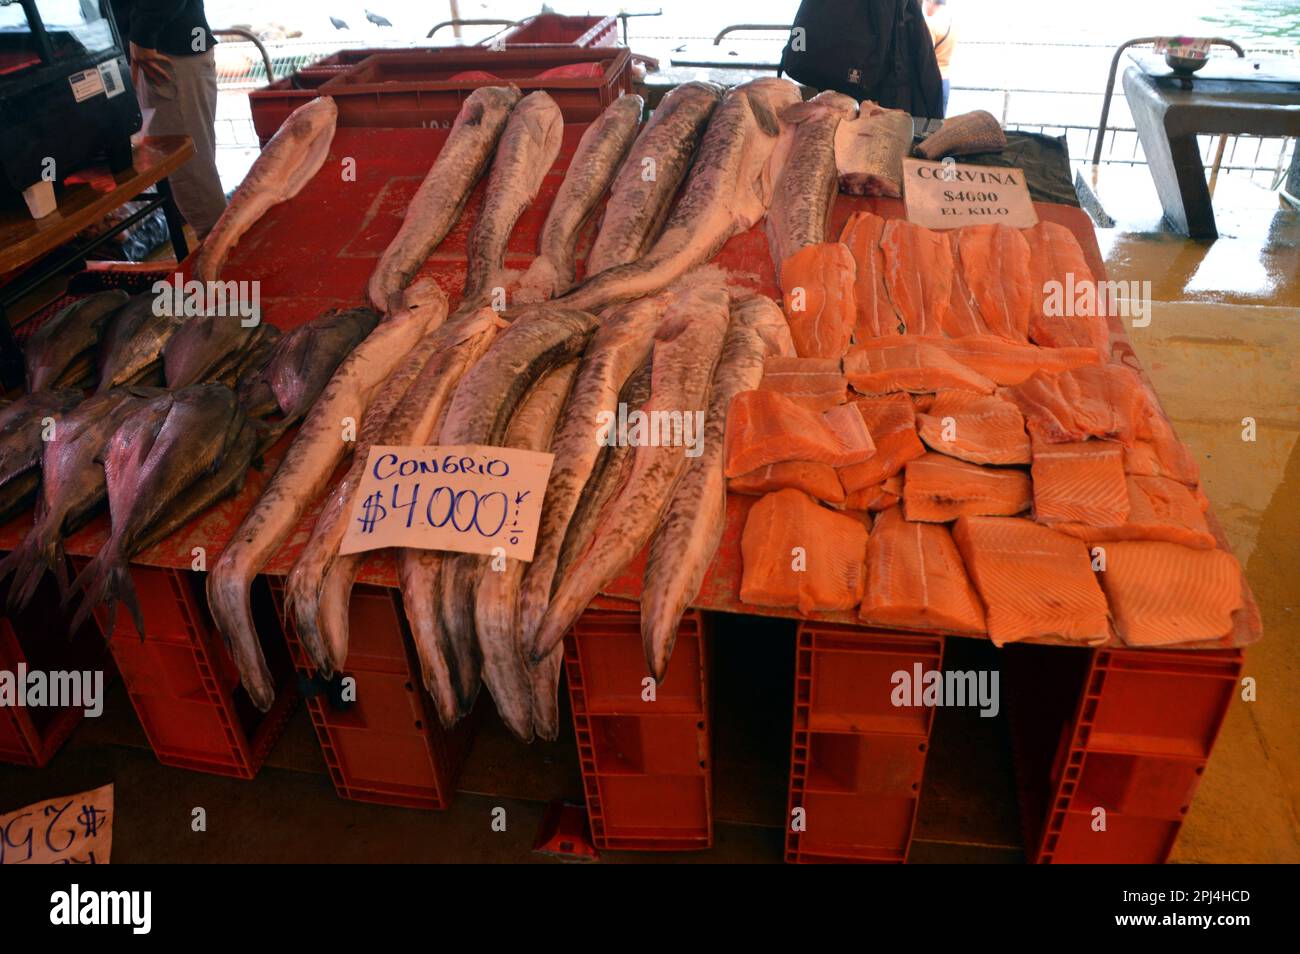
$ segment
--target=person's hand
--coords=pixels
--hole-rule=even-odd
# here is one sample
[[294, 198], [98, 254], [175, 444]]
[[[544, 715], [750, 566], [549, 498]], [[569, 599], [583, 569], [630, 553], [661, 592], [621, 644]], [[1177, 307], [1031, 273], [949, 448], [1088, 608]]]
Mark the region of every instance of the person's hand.
[[133, 82], [138, 83], [139, 72], [143, 72], [150, 82], [156, 84], [170, 83], [173, 79], [173, 68], [169, 57], [155, 50], [141, 47], [131, 41], [130, 48]]

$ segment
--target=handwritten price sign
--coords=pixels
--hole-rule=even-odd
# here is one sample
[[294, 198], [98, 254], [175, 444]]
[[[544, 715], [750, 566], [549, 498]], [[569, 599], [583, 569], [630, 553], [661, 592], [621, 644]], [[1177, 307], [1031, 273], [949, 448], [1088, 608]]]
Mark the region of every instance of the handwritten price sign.
[[543, 497], [553, 461], [553, 454], [479, 445], [437, 446], [382, 446], [371, 446], [367, 466], [340, 551], [346, 554], [388, 547], [407, 547], [484, 554], [491, 554], [499, 548], [506, 556], [529, 562], [533, 558]]
[[1038, 221], [1027, 187], [1023, 169], [970, 165], [946, 160], [942, 162], [904, 159], [904, 196], [908, 220], [931, 229], [947, 229], [976, 224], [1002, 224], [1019, 228], [1033, 227]]
[[0, 865], [15, 864], [104, 864], [109, 863], [112, 845], [113, 784], [86, 792], [47, 800], [0, 816]]

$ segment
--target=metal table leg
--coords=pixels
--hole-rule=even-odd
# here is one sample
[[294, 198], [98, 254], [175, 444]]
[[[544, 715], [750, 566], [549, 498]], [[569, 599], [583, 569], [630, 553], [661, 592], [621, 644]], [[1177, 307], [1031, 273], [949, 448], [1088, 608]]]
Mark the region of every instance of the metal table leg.
[[182, 262], [189, 254], [188, 244], [184, 232], [184, 220], [176, 206], [168, 178], [162, 178], [156, 184], [156, 189], [162, 200], [162, 208], [175, 254], [178, 263]]

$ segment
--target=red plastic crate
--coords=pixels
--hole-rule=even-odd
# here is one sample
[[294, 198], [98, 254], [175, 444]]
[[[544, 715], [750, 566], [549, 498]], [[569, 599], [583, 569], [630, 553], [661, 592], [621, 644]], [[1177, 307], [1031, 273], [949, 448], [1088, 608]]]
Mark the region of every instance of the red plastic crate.
[[[47, 574], [27, 607], [21, 613], [0, 615], [0, 670], [16, 674], [21, 664], [29, 671], [63, 672], [104, 671], [104, 688], [110, 685], [116, 673], [110, 653], [94, 620], [89, 620], [74, 634], [67, 633], [67, 615], [60, 612], [58, 590], [52, 577]], [[0, 762], [36, 767], [45, 766], [85, 717], [84, 707], [9, 707], [0, 707]], [[8, 583], [0, 587], [0, 607], [8, 600]]]
[[294, 110], [320, 95], [320, 87], [340, 71], [333, 68], [307, 68], [248, 93], [250, 111], [254, 129], [261, 145], [265, 145]]
[[[895, 707], [891, 701], [895, 671], [913, 672], [918, 663], [923, 672], [942, 668], [943, 637], [912, 634], [882, 634], [851, 627], [803, 622], [799, 626], [796, 639], [795, 700], [785, 859], [793, 863], [826, 862], [904, 862], [910, 845], [920, 794], [933, 719], [932, 707]], [[804, 829], [795, 831], [793, 823], [795, 809], [803, 809]]]
[[[145, 635], [138, 634], [126, 608], [119, 605], [108, 643], [141, 724], [158, 760], [166, 765], [247, 779], [255, 776], [284, 727], [298, 699], [297, 683], [264, 577], [256, 580], [252, 592], [253, 616], [277, 695], [269, 713], [259, 713], [240, 683], [239, 674], [208, 612], [202, 573], [132, 565], [131, 574], [144, 616]], [[102, 628], [110, 626], [103, 606], [94, 612]]]
[[492, 43], [502, 42], [508, 47], [569, 46], [581, 48], [618, 47], [618, 22], [615, 16], [569, 16], [553, 13], [543, 13], [532, 17], [487, 42]]
[[[376, 54], [350, 70], [336, 75], [319, 89], [321, 94], [334, 97], [339, 109], [339, 126], [390, 127], [450, 127], [465, 99], [480, 86], [511, 82], [526, 94], [543, 89], [557, 102], [566, 123], [593, 122], [610, 103], [632, 88], [631, 55], [627, 49], [546, 48], [493, 50], [470, 47]], [[604, 70], [599, 78], [539, 78], [539, 74], [551, 68], [584, 63], [599, 63]], [[452, 80], [451, 76], [468, 71], [485, 71], [498, 80]]]
[[710, 848], [713, 839], [711, 758], [707, 682], [708, 632], [702, 614], [690, 611], [681, 622], [667, 678], [656, 690], [656, 702], [642, 701], [643, 682], [647, 677], [638, 614], [589, 608], [565, 640], [565, 663], [592, 835], [596, 848], [619, 850], [685, 850]]
[[[419, 665], [411, 647], [397, 589], [358, 585], [353, 591], [350, 607], [350, 640], [344, 675], [355, 679], [356, 702], [345, 706], [334, 703], [325, 692], [308, 695], [307, 704], [337, 793], [342, 798], [404, 807], [441, 810], [449, 807], [477, 725], [477, 709], [450, 732], [443, 729], [423, 686]], [[310, 679], [315, 671], [290, 623], [284, 627], [294, 664], [304, 679]], [[283, 582], [277, 579], [271, 584], [277, 605], [283, 605]]]
[[[1169, 856], [1235, 692], [1242, 665], [1241, 650], [1205, 651], [1078, 650], [1029, 646], [1009, 648], [1007, 689], [1027, 851], [1030, 860], [1041, 863], [1163, 863]], [[1105, 809], [1106, 830], [1093, 831], [1094, 810]]]

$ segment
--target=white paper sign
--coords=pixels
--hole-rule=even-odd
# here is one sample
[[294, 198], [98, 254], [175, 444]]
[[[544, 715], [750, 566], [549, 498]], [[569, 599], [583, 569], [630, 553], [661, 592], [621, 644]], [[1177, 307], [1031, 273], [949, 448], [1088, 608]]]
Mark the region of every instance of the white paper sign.
[[106, 97], [110, 99], [123, 92], [124, 87], [121, 77], [117, 59], [112, 59], [99, 64], [98, 69], [105, 92]]
[[372, 445], [340, 552], [345, 554], [393, 546], [487, 554], [500, 548], [506, 556], [529, 562], [534, 554], [542, 502], [554, 458], [554, 454], [480, 445], [434, 446], [406, 446]]
[[78, 103], [105, 92], [102, 76], [96, 67], [69, 75], [69, 82], [75, 99]]
[[933, 229], [946, 229], [978, 224], [1002, 224], [1019, 228], [1028, 228], [1037, 224], [1038, 218], [1029, 195], [1024, 173], [1022, 169], [961, 164], [951, 161], [935, 162], [908, 158], [903, 161], [904, 196], [908, 221]]
[[74, 795], [48, 799], [0, 816], [0, 865], [17, 864], [105, 864], [110, 862], [114, 805], [114, 787], [109, 785]]

